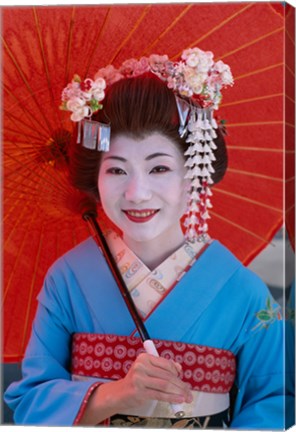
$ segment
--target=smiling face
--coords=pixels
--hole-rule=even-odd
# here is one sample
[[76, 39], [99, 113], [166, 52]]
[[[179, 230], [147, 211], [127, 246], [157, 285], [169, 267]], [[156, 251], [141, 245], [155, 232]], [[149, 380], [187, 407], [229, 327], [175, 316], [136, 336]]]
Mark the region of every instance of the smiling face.
[[133, 138], [126, 135], [118, 135], [112, 140], [110, 151], [103, 155], [98, 178], [98, 187], [102, 206], [108, 217], [122, 230], [126, 243], [131, 247], [136, 242], [155, 242], [163, 248], [167, 245], [179, 244], [183, 236], [179, 220], [186, 210], [186, 189], [187, 183], [184, 179], [185, 172], [183, 155], [174, 143], [162, 134], [156, 133], [141, 139]]

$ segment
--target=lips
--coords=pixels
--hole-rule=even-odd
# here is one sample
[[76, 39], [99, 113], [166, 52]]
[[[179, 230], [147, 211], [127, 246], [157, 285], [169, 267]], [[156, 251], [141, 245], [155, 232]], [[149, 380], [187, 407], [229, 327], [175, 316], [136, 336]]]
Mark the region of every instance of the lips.
[[146, 209], [142, 210], [123, 210], [123, 211], [129, 220], [130, 220], [137, 223], [142, 223], [146, 222], [150, 220], [157, 214], [159, 210], [151, 209]]

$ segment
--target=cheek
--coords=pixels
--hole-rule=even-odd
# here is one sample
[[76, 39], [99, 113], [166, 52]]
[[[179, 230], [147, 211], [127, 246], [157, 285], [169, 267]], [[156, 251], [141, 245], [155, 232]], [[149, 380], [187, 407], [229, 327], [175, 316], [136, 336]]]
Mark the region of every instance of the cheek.
[[111, 195], [112, 197], [112, 192], [110, 189], [110, 187], [109, 182], [105, 181], [106, 180], [104, 175], [99, 175], [98, 178], [98, 189], [101, 203], [103, 207], [107, 206], [110, 198]]
[[180, 195], [179, 202], [181, 214], [183, 214], [185, 213], [187, 209], [188, 193], [190, 189], [190, 181], [189, 181], [186, 179], [182, 181], [180, 188]]
[[100, 198], [102, 199], [102, 196], [104, 196], [104, 183], [102, 181], [100, 174], [99, 174], [97, 182], [97, 186]]
[[187, 203], [187, 199], [188, 187], [191, 185], [185, 180], [181, 180], [183, 181], [178, 180], [180, 181], [172, 182], [169, 189], [166, 193], [167, 198], [170, 200], [171, 204], [175, 206], [182, 212], [186, 211]]

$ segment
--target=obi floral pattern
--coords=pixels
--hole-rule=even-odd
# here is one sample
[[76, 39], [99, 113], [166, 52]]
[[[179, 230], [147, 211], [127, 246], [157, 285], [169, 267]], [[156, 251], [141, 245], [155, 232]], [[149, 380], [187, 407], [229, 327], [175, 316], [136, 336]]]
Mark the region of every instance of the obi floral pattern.
[[[132, 364], [136, 358], [144, 349], [140, 338], [123, 336], [85, 333], [77, 333], [73, 335], [72, 346], [72, 375], [95, 377], [106, 379], [121, 379], [127, 374]], [[234, 382], [236, 370], [235, 356], [229, 350], [219, 349], [199, 345], [168, 341], [154, 340], [155, 345], [160, 356], [165, 358], [174, 360], [182, 365], [182, 369], [181, 378], [190, 384], [193, 390], [214, 393], [228, 393]]]

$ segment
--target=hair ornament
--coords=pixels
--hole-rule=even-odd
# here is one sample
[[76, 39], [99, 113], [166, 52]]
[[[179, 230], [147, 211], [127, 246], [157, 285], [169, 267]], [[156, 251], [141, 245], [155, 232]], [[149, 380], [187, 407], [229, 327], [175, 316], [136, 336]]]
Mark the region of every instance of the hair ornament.
[[87, 148], [102, 151], [108, 151], [110, 143], [110, 125], [97, 122], [90, 120], [93, 114], [103, 108], [102, 102], [105, 96], [105, 88], [124, 78], [133, 78], [148, 72], [152, 72], [165, 82], [175, 95], [179, 118], [179, 134], [189, 145], [185, 153], [187, 159], [185, 163], [187, 170], [185, 177], [190, 183], [186, 215], [184, 224], [186, 228], [186, 239], [191, 242], [208, 240], [208, 225], [206, 221], [210, 218], [208, 211], [212, 206], [210, 200], [212, 193], [210, 187], [213, 183], [212, 176], [214, 170], [212, 163], [215, 159], [214, 151], [217, 147], [213, 140], [217, 137], [218, 125], [213, 114], [219, 107], [222, 97], [221, 89], [233, 84], [233, 77], [229, 66], [222, 61], [214, 61], [212, 52], [202, 50], [196, 47], [184, 50], [179, 61], [173, 62], [165, 55], [152, 54], [148, 57], [143, 57], [138, 60], [133, 58], [125, 61], [119, 68], [109, 65], [99, 70], [93, 79], [86, 78], [83, 82], [77, 74], [63, 91], [61, 108], [71, 112], [71, 120], [78, 123], [78, 133], [77, 142]]
[[[73, 79], [62, 92], [62, 104], [60, 108], [72, 113], [70, 118], [74, 122], [78, 122], [77, 143], [81, 144], [86, 148], [101, 151], [108, 151], [110, 146], [110, 125], [90, 120], [93, 114], [103, 108], [103, 106], [100, 102], [104, 99], [105, 95], [106, 81], [99, 77], [94, 80], [88, 78], [82, 81], [79, 75], [74, 75]], [[83, 128], [83, 138], [81, 141], [82, 132]]]
[[[208, 237], [207, 233], [208, 229], [207, 221], [210, 217], [208, 209], [213, 208], [210, 199], [210, 190], [209, 186], [213, 184], [212, 175], [215, 171], [212, 164], [215, 159], [214, 151], [217, 147], [213, 140], [217, 137], [215, 130], [216, 123], [213, 116], [213, 107], [201, 107], [185, 102], [179, 103], [180, 98], [176, 97], [178, 112], [183, 111], [188, 119], [187, 124], [182, 125], [183, 131], [187, 130], [187, 136], [186, 141], [189, 145], [188, 149], [184, 153], [187, 158], [185, 165], [187, 172], [185, 176], [190, 182], [186, 215], [184, 224], [186, 228], [186, 237], [189, 242], [200, 241], [207, 241]], [[188, 109], [184, 106], [188, 104]]]
[[83, 125], [83, 140], [82, 138], [83, 147], [93, 150], [103, 151], [105, 152], [109, 151], [110, 147], [110, 125], [99, 122], [86, 119], [81, 120], [78, 125], [77, 142], [79, 144], [81, 144], [81, 130]]

